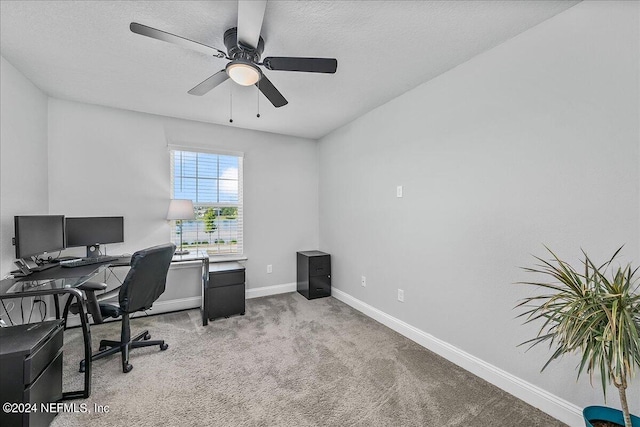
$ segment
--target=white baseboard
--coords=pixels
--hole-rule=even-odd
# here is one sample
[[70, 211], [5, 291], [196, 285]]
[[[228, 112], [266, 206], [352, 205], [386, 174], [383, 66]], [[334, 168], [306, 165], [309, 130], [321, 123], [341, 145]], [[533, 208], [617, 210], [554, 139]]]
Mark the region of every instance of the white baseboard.
[[584, 426], [581, 408], [530, 383], [480, 359], [415, 327], [385, 313], [367, 304], [336, 288], [332, 288], [332, 296], [406, 337], [483, 379], [572, 427], [579, 427]]
[[289, 283], [277, 285], [263, 287], [251, 289], [247, 289], [245, 293], [246, 299], [250, 299], [260, 297], [285, 293], [294, 292], [296, 291], [296, 284], [295, 282]]
[[146, 311], [150, 314], [159, 314], [159, 313], [176, 311], [194, 308], [200, 308], [201, 306], [202, 297], [200, 295], [195, 297], [190, 297], [170, 300], [164, 301], [158, 301], [154, 302], [151, 309]]

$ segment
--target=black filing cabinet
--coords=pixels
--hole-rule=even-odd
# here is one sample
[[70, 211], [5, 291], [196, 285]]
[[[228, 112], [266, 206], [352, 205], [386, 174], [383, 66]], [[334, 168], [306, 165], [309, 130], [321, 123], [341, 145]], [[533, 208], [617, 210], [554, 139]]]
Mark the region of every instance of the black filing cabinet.
[[[42, 411], [41, 404], [56, 402], [62, 398], [63, 327], [60, 320], [0, 328], [0, 403], [29, 404], [29, 411], [22, 410], [9, 413], [0, 410], [0, 425], [4, 427], [17, 426], [29, 427], [40, 426], [48, 426], [55, 416], [55, 412]], [[37, 410], [33, 411], [34, 405]]]
[[211, 320], [221, 317], [226, 317], [237, 314], [245, 315], [245, 267], [237, 262], [223, 262], [219, 263], [212, 263], [209, 267], [209, 280], [208, 287], [205, 291], [205, 301], [206, 313], [205, 318]]
[[329, 254], [319, 251], [305, 251], [297, 252], [297, 291], [308, 299], [331, 296], [331, 260]]

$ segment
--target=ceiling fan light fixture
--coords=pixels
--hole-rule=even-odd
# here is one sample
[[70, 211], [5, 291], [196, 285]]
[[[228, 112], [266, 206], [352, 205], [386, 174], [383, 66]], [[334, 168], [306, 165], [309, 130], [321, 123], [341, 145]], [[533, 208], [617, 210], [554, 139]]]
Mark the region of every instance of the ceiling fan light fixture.
[[236, 60], [227, 64], [226, 68], [226, 72], [231, 79], [238, 84], [244, 86], [251, 86], [258, 82], [261, 78], [262, 74], [258, 67], [250, 62]]

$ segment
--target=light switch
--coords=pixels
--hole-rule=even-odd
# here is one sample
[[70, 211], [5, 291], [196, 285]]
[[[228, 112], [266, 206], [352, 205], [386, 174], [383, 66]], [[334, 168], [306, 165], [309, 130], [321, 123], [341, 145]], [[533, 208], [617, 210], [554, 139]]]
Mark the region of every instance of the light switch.
[[397, 186], [397, 197], [399, 198], [403, 197], [403, 186]]

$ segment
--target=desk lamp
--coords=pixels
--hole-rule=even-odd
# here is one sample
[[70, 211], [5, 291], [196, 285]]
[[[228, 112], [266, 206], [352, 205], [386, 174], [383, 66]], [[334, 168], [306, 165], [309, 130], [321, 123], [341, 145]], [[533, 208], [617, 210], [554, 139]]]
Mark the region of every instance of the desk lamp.
[[192, 201], [187, 199], [171, 199], [166, 220], [176, 220], [179, 225], [180, 239], [180, 249], [175, 252], [175, 255], [184, 255], [189, 253], [189, 250], [183, 250], [183, 239], [182, 220], [195, 220], [195, 214]]

